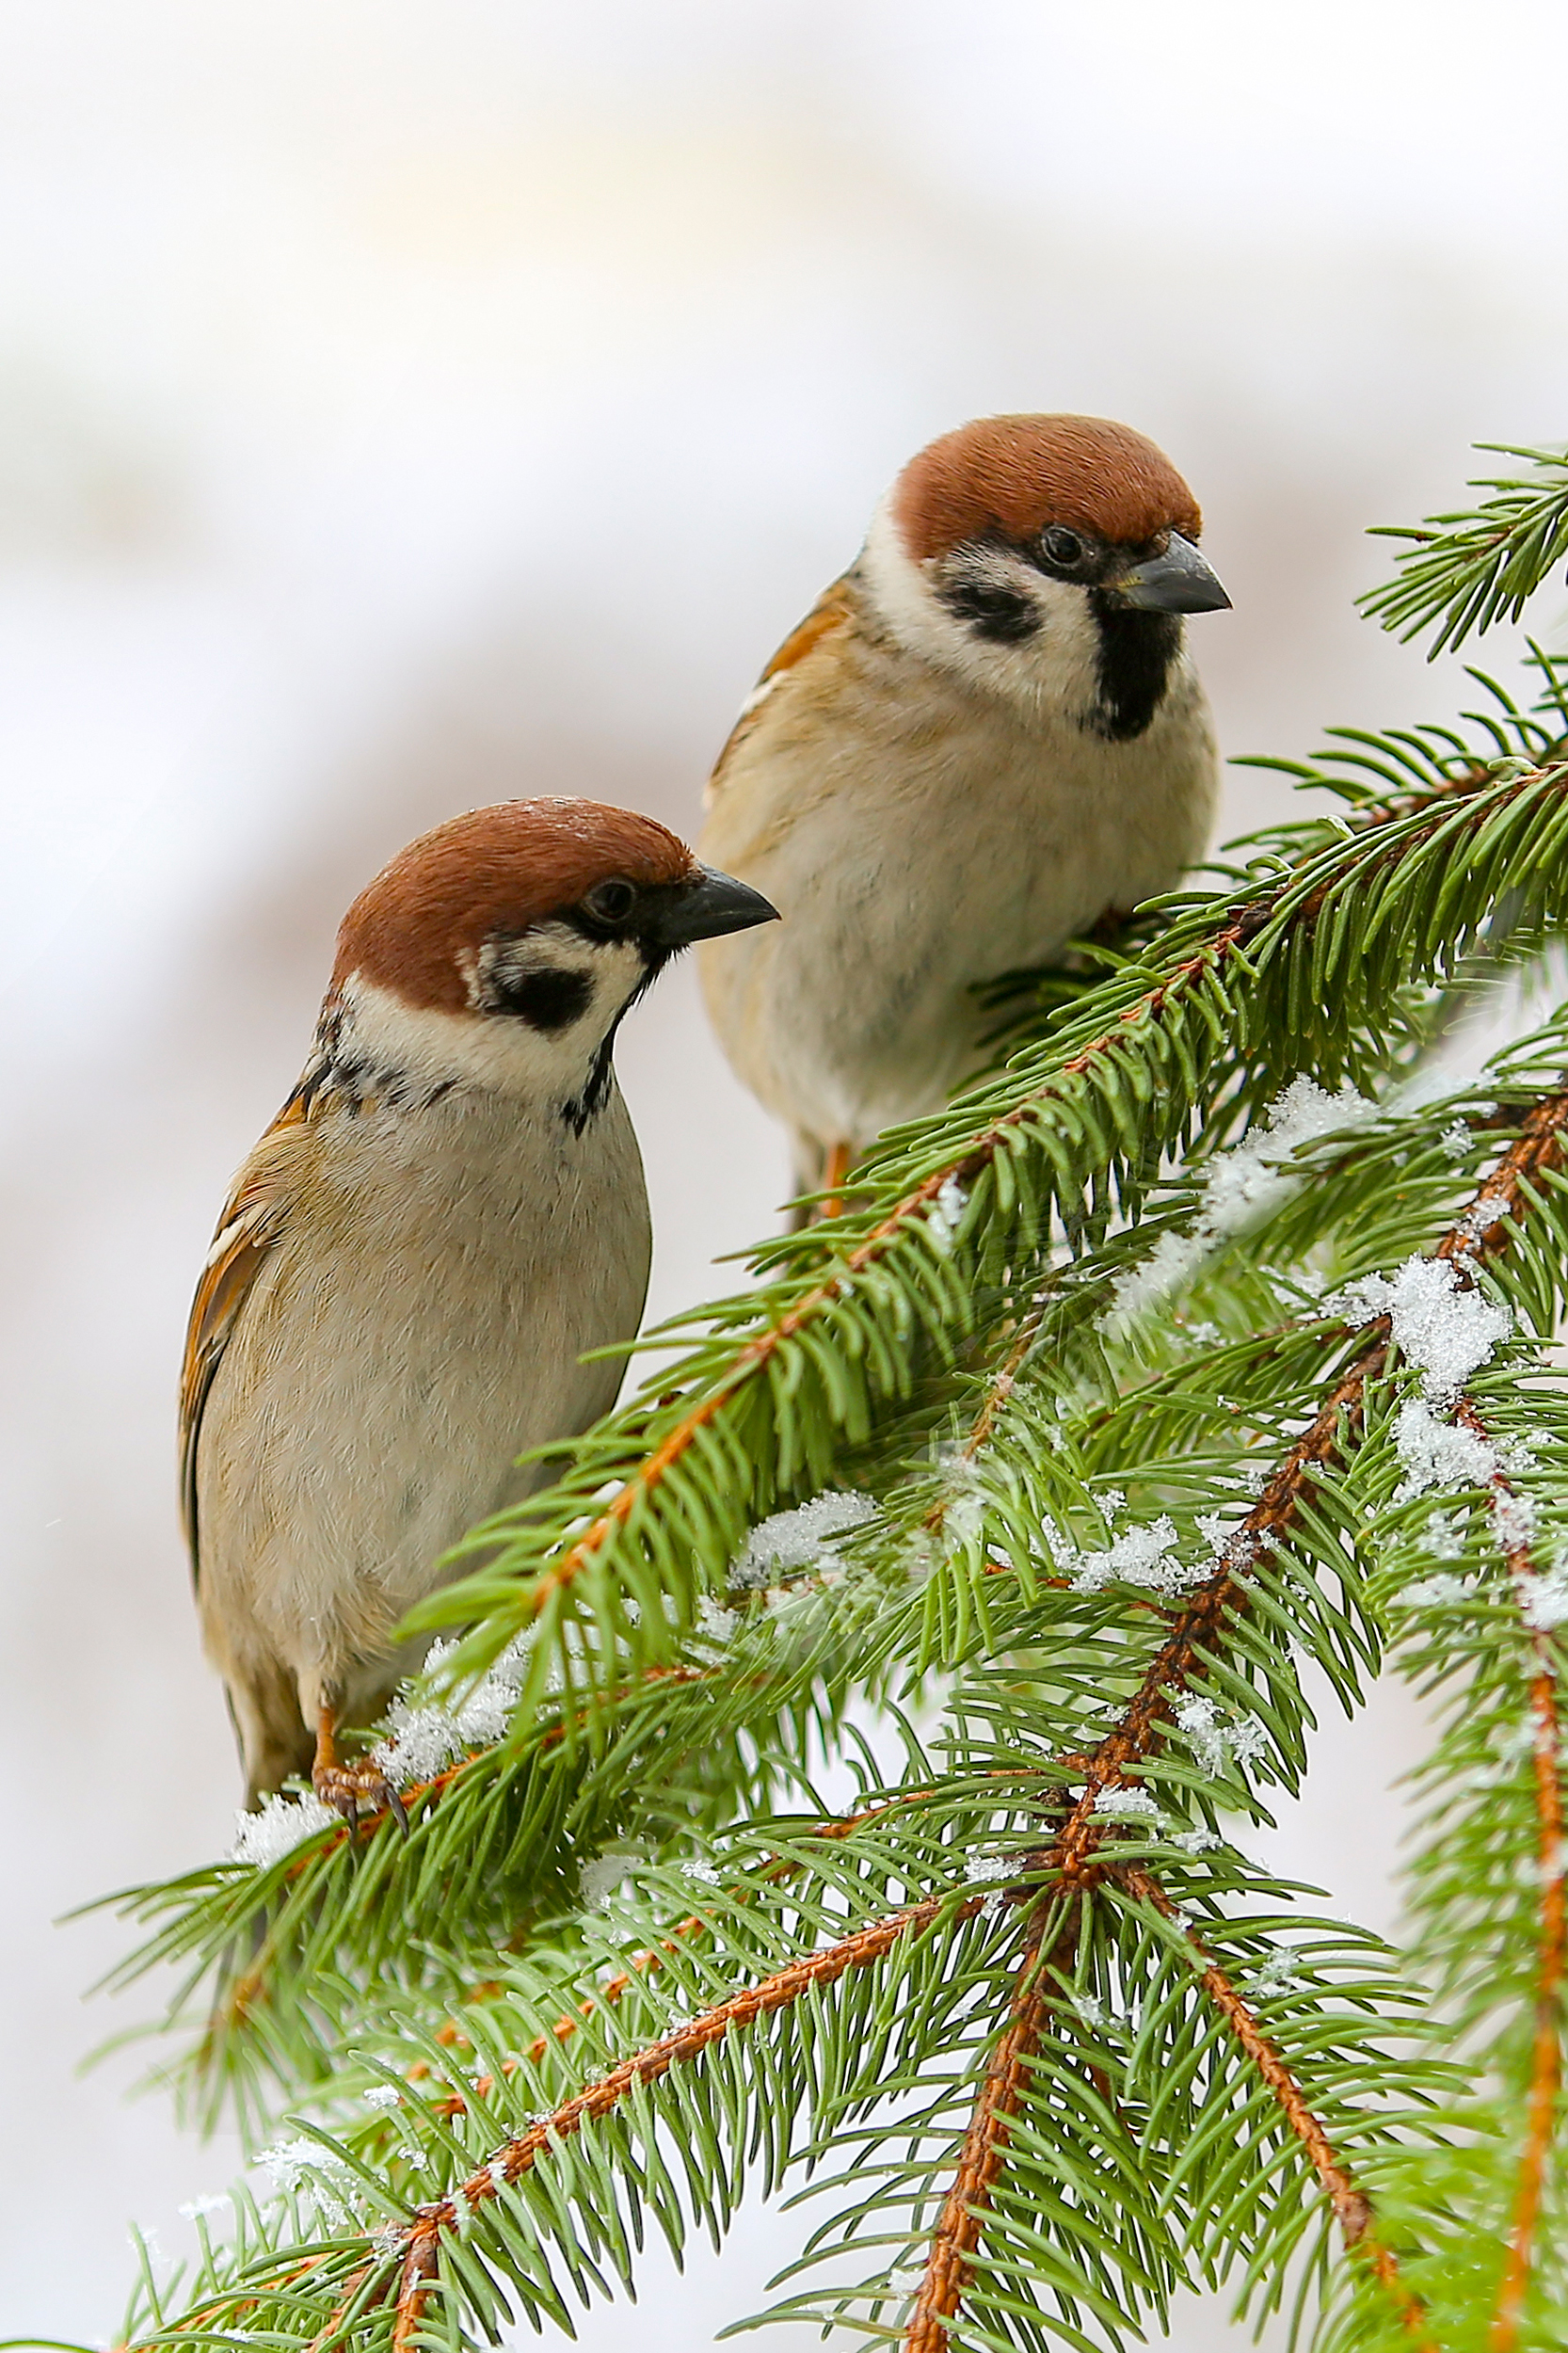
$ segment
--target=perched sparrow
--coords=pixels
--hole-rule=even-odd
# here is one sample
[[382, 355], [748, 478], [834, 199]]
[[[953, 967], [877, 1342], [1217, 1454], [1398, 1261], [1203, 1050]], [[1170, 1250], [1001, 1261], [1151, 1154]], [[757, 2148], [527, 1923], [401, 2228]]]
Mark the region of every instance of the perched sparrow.
[[613, 1403], [622, 1369], [583, 1353], [633, 1337], [646, 1295], [651, 1235], [639, 1150], [611, 1064], [616, 1025], [676, 950], [775, 916], [758, 891], [698, 865], [682, 842], [651, 819], [585, 801], [540, 799], [485, 808], [451, 820], [397, 856], [347, 911], [312, 1057], [296, 1090], [238, 1176], [195, 1297], [181, 1389], [184, 1508], [206, 1647], [227, 1684], [251, 1801], [309, 1767], [318, 1794], [350, 1818], [390, 1798], [375, 1768], [338, 1763], [337, 1723], [372, 1721], [421, 1653], [391, 1640], [400, 1617], [450, 1575], [438, 1559], [475, 1521], [539, 1483], [540, 1466], [513, 1467], [522, 1449], [580, 1432]]
[[778, 931], [709, 944], [698, 961], [711, 1018], [738, 1076], [794, 1131], [800, 1184], [835, 1188], [850, 1157], [886, 1126], [932, 1111], [975, 1065], [985, 1025], [974, 984], [1049, 958], [1101, 918], [1167, 889], [1205, 848], [1217, 788], [1217, 758], [1208, 705], [1184, 645], [1182, 615], [1229, 604], [1197, 546], [1200, 512], [1184, 482], [1154, 444], [1123, 424], [1065, 414], [983, 418], [937, 440], [910, 461], [877, 511], [862, 553], [775, 654], [718, 760], [700, 852], [766, 891], [787, 920]]

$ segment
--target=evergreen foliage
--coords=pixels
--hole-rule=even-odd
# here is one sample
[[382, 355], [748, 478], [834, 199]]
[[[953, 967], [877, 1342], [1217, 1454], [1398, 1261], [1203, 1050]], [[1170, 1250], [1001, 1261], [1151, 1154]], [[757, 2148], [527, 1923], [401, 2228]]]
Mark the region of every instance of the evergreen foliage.
[[[1559, 1674], [1568, 1617], [1568, 1382], [1554, 1353], [1568, 1281], [1568, 1003], [1467, 1084], [1443, 1058], [1457, 1021], [1526, 964], [1549, 976], [1568, 915], [1568, 697], [1540, 652], [1532, 709], [1481, 680], [1482, 707], [1457, 725], [1341, 735], [1300, 778], [1324, 810], [1237, 844], [1209, 885], [1144, 911], [1118, 941], [998, 992], [1005, 1060], [937, 1116], [886, 1135], [852, 1177], [843, 1212], [759, 1250], [752, 1287], [666, 1329], [649, 1385], [560, 1458], [554, 1483], [467, 1541], [468, 1575], [424, 1609], [423, 1625], [460, 1630], [391, 1727], [411, 1833], [383, 1820], [356, 1844], [304, 1801], [278, 1802], [234, 1860], [120, 1899], [150, 1933], [118, 1976], [178, 1962], [171, 2072], [201, 2112], [233, 2103], [274, 2175], [173, 2284], [145, 2272], [126, 2343], [401, 2352], [492, 2341], [517, 2317], [568, 2329], [577, 2301], [631, 2281], [645, 2234], [721, 2233], [745, 2186], [806, 2183], [819, 2214], [775, 2309], [916, 2352], [1117, 2346], [1155, 2328], [1180, 2286], [1222, 2286], [1255, 2317], [1287, 2301], [1331, 2353], [1563, 2345], [1568, 2266], [1560, 2121], [1565, 1925]], [[1433, 1696], [1405, 1951], [1329, 1917], [1247, 1855], [1244, 1832], [1306, 1772], [1315, 1689], [1352, 1713], [1385, 1671]], [[1568, 475], [1544, 456], [1472, 516], [1438, 519], [1375, 609], [1452, 641], [1518, 607], [1564, 551]]]

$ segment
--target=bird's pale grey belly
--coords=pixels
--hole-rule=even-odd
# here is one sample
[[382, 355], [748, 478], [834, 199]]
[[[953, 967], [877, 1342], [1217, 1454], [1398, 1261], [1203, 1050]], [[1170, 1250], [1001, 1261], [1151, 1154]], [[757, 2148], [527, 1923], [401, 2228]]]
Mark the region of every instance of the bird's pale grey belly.
[[[636, 1149], [618, 1094], [606, 1111], [616, 1150], [583, 1154], [565, 1144], [553, 1165], [495, 1153], [482, 1172], [461, 1154], [434, 1155], [410, 1214], [405, 1170], [391, 1171], [383, 1193], [371, 1176], [348, 1207], [356, 1229], [353, 1251], [279, 1251], [253, 1295], [208, 1403], [199, 1471], [203, 1598], [248, 1617], [258, 1643], [295, 1669], [375, 1654], [403, 1611], [447, 1577], [438, 1559], [474, 1522], [539, 1481], [512, 1467], [520, 1451], [584, 1428], [615, 1401], [621, 1366], [578, 1363], [583, 1352], [632, 1337], [646, 1294], [650, 1236]], [[209, 1469], [218, 1423], [235, 1414], [251, 1434], [243, 1449], [228, 1443], [222, 1479]]]
[[[839, 1132], [862, 1141], [883, 1127], [932, 1109], [972, 1063], [985, 1024], [973, 984], [1011, 969], [1046, 961], [1112, 904], [1125, 905], [1170, 886], [1202, 839], [1171, 804], [1193, 795], [1192, 775], [1173, 778], [1169, 760], [1131, 745], [1119, 760], [1096, 744], [1091, 759], [1076, 759], [1060, 744], [1021, 744], [1011, 761], [998, 763], [993, 736], [986, 764], [959, 756], [922, 770], [909, 764], [885, 791], [827, 801], [757, 878], [780, 907], [785, 921], [755, 946], [776, 1061], [774, 1091], [795, 1123], [824, 1141]], [[791, 906], [809, 908], [809, 918], [791, 930]]]

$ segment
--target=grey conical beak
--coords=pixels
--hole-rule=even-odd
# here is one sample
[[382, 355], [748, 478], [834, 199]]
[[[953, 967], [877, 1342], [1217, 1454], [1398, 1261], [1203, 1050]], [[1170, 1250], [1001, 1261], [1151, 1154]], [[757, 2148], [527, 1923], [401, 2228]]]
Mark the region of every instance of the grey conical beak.
[[1173, 529], [1165, 552], [1131, 568], [1128, 572], [1105, 584], [1103, 591], [1123, 604], [1135, 609], [1179, 614], [1231, 608], [1231, 600], [1196, 545]]
[[671, 950], [780, 919], [776, 908], [763, 895], [746, 884], [714, 870], [699, 868], [694, 880], [668, 889], [651, 935], [660, 946]]

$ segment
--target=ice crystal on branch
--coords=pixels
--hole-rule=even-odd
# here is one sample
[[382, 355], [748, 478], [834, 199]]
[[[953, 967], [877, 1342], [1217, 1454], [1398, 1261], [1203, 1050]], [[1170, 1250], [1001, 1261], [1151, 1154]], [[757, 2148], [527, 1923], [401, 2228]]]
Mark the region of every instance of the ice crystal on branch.
[[1192, 1693], [1176, 1707], [1173, 1720], [1191, 1746], [1195, 1762], [1208, 1773], [1218, 1776], [1233, 1762], [1244, 1764], [1256, 1760], [1266, 1749], [1268, 1737], [1264, 1725], [1253, 1719], [1227, 1720], [1212, 1698], [1201, 1693]]
[[1526, 1585], [1521, 1597], [1521, 1607], [1528, 1625], [1537, 1632], [1547, 1633], [1568, 1624], [1568, 1563], [1560, 1561]]
[[1401, 1401], [1396, 1420], [1395, 1444], [1406, 1475], [1395, 1497], [1400, 1502], [1432, 1492], [1484, 1487], [1498, 1467], [1497, 1450], [1487, 1439], [1437, 1415], [1422, 1399], [1411, 1398]]
[[[1421, 1371], [1425, 1394], [1432, 1403], [1451, 1402], [1513, 1326], [1511, 1310], [1475, 1289], [1452, 1261], [1414, 1254], [1392, 1278], [1378, 1274], [1366, 1275], [1347, 1289], [1332, 1305], [1349, 1321], [1368, 1323], [1386, 1314], [1401, 1355]], [[1462, 1230], [1474, 1240], [1500, 1219], [1503, 1209], [1488, 1203], [1485, 1224], [1477, 1229], [1466, 1221]]]
[[824, 1492], [792, 1510], [773, 1514], [755, 1527], [729, 1565], [728, 1583], [735, 1591], [765, 1587], [806, 1569], [837, 1564], [839, 1558], [834, 1540], [873, 1519], [877, 1509], [872, 1498], [864, 1495], [834, 1490]]
[[1167, 1513], [1149, 1525], [1131, 1525], [1118, 1533], [1107, 1548], [1087, 1552], [1078, 1549], [1053, 1526], [1046, 1530], [1055, 1566], [1078, 1592], [1091, 1594], [1117, 1582], [1173, 1596], [1194, 1584], [1204, 1572], [1183, 1563], [1177, 1555], [1178, 1536], [1175, 1522]]
[[1157, 1308], [1182, 1288], [1218, 1249], [1267, 1215], [1295, 1190], [1303, 1173], [1288, 1164], [1303, 1146], [1375, 1116], [1377, 1107], [1348, 1083], [1332, 1096], [1303, 1073], [1272, 1104], [1263, 1122], [1241, 1143], [1220, 1153], [1207, 1165], [1196, 1215], [1187, 1230], [1164, 1233], [1144, 1259], [1114, 1283], [1112, 1317], [1125, 1322]]
[[[526, 1637], [515, 1641], [468, 1691], [450, 1705], [419, 1697], [420, 1684], [410, 1684], [393, 1703], [386, 1717], [387, 1736], [373, 1751], [373, 1759], [392, 1786], [402, 1791], [431, 1780], [472, 1750], [489, 1746], [503, 1738], [510, 1725], [520, 1694], [530, 1645]], [[455, 1645], [437, 1642], [425, 1659], [425, 1673], [436, 1676], [452, 1657]]]
[[268, 1795], [258, 1810], [237, 1812], [235, 1839], [230, 1852], [230, 1861], [262, 1869], [284, 1858], [322, 1830], [336, 1827], [341, 1817], [309, 1792], [298, 1796]]

